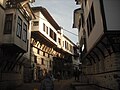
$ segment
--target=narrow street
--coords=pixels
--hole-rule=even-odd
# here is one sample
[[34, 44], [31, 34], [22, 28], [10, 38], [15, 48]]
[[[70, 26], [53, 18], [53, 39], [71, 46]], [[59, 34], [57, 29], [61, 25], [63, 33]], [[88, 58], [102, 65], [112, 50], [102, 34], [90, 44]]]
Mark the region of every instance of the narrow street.
[[[55, 80], [54, 83], [54, 90], [72, 90], [71, 86], [70, 86], [73, 81], [72, 79], [68, 80], [61, 80], [59, 81]], [[40, 83], [34, 82], [36, 83], [26, 83], [16, 88], [15, 90], [39, 90], [40, 88]]]
[[[120, 0], [0, 0], [0, 62], [0, 90], [39, 90], [48, 89], [48, 90], [54, 86], [54, 90], [120, 90], [120, 11], [119, 13], [120, 5]], [[55, 79], [62, 79], [59, 81]], [[50, 74], [49, 79], [47, 78]], [[76, 78], [71, 78], [74, 76]], [[54, 80], [54, 82], [50, 80]]]
[[[69, 79], [67, 80], [61, 80], [59, 81], [55, 80], [54, 83], [54, 90], [89, 90], [87, 89], [92, 90], [100, 90], [96, 87], [91, 85], [79, 85], [81, 86], [78, 85], [74, 88], [72, 88], [71, 84], [74, 84], [72, 83], [77, 84], [81, 84], [78, 82], [74, 81], [74, 79]], [[15, 90], [40, 90], [40, 83], [38, 83], [34, 82], [36, 83], [26, 83], [16, 88]]]
[[40, 86], [40, 83], [34, 82], [32, 83], [25, 83], [22, 85], [18, 86], [15, 90], [39, 90]]
[[72, 90], [71, 85], [71, 84], [73, 81], [73, 79], [70, 79], [66, 80], [62, 80], [58, 82], [59, 81], [55, 81], [54, 86], [55, 84], [54, 89], [55, 90]]

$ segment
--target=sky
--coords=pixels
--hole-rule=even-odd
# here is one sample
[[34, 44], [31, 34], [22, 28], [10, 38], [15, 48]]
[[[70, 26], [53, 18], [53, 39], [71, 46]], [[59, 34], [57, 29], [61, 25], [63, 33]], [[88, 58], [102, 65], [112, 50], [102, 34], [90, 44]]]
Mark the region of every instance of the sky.
[[[73, 13], [75, 9], [80, 8], [76, 5], [75, 0], [35, 0], [35, 3], [32, 4], [32, 6], [41, 6], [47, 9], [47, 10], [53, 18], [57, 23], [59, 26], [63, 27], [64, 32], [63, 30], [65, 36], [67, 36], [72, 42], [76, 44], [78, 42], [78, 38], [77, 33], [78, 35], [78, 30], [74, 28], [72, 28], [73, 22]], [[73, 33], [75, 34], [72, 34]]]

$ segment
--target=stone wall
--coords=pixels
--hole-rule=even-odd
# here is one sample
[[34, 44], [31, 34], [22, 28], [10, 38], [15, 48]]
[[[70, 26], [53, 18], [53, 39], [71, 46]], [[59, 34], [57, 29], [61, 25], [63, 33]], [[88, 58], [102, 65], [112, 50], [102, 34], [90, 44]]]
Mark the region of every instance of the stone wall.
[[83, 69], [83, 71], [86, 75], [86, 80], [88, 77], [88, 81], [91, 85], [92, 84], [98, 85], [102, 87], [107, 88], [114, 90], [119, 90], [120, 76], [120, 59], [119, 61], [120, 57], [120, 53], [114, 53], [110, 56], [108, 56], [102, 60], [98, 61], [96, 60], [97, 62], [89, 66], [85, 66], [87, 67]]

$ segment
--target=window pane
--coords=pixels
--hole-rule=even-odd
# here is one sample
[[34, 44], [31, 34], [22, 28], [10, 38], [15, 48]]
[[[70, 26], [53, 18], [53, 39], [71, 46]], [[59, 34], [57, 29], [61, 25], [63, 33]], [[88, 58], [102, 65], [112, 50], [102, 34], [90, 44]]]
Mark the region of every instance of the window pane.
[[22, 37], [23, 41], [25, 41], [26, 43], [27, 39], [27, 26], [24, 22], [23, 29]]
[[53, 34], [52, 36], [53, 32], [51, 28], [50, 29], [50, 36], [52, 39]]
[[92, 27], [94, 27], [95, 21], [94, 8], [92, 3], [91, 12], [92, 23]]
[[34, 55], [34, 62], [37, 63], [37, 56]]
[[16, 31], [17, 36], [21, 38], [22, 26], [22, 20], [19, 16], [18, 18], [17, 27], [17, 33]]
[[38, 21], [34, 21], [33, 24], [33, 26], [38, 26], [39, 24], [39, 22]]
[[45, 59], [41, 58], [41, 64], [44, 65], [44, 60]]
[[11, 34], [12, 32], [12, 26], [13, 14], [6, 14], [5, 22], [4, 33], [5, 34]]
[[46, 32], [48, 35], [48, 27], [46, 25]]
[[54, 39], [56, 42], [56, 33], [54, 31]]
[[45, 24], [43, 22], [43, 31], [45, 31]]

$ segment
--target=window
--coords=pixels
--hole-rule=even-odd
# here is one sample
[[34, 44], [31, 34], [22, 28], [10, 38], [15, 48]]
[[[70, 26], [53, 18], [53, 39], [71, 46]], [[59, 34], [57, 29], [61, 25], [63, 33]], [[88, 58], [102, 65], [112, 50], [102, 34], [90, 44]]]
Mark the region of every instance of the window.
[[48, 35], [48, 28], [43, 22], [43, 31], [47, 33]]
[[56, 33], [54, 31], [54, 38], [53, 38], [56, 42]]
[[72, 53], [72, 45], [70, 45], [70, 50]]
[[39, 25], [39, 21], [33, 21], [33, 26], [38, 26]]
[[51, 28], [50, 29], [50, 37], [53, 38], [53, 32]]
[[94, 26], [95, 22], [95, 17], [93, 4], [92, 5], [91, 10], [91, 14], [92, 24], [92, 28]]
[[46, 25], [46, 32], [48, 35], [48, 27]]
[[65, 50], [67, 47], [67, 42], [65, 40]]
[[27, 26], [24, 22], [23, 29], [22, 38], [25, 43], [27, 40]]
[[62, 39], [58, 38], [59, 45], [61, 45], [61, 40]]
[[45, 33], [45, 24], [43, 22], [43, 30]]
[[85, 0], [85, 7], [87, 3], [87, 0]]
[[39, 49], [37, 49], [37, 54], [39, 54]]
[[68, 44], [68, 49], [70, 52], [70, 44]]
[[22, 26], [22, 20], [19, 16], [18, 18], [17, 25], [17, 34], [16, 32], [17, 36], [21, 38]]
[[5, 22], [4, 33], [5, 34], [11, 34], [12, 32], [12, 24], [13, 18], [13, 14], [6, 14]]
[[37, 56], [34, 55], [34, 62], [37, 63]]
[[43, 52], [43, 56], [45, 56], [45, 52]]
[[50, 27], [50, 36], [55, 42], [56, 40], [56, 33], [54, 32], [53, 31]]
[[41, 58], [41, 64], [44, 65], [44, 60], [45, 59]]
[[67, 43], [67, 51], [68, 49], [68, 41]]
[[48, 54], [48, 59], [50, 56], [50, 54]]
[[84, 15], [82, 13], [81, 16], [82, 27], [84, 27]]
[[87, 23], [88, 37], [93, 28], [95, 24], [95, 20], [94, 9], [93, 4], [92, 4], [89, 15], [88, 14]]
[[89, 20], [89, 30], [91, 33], [92, 29], [92, 22], [90, 14], [91, 15], [89, 12], [88, 22]]

